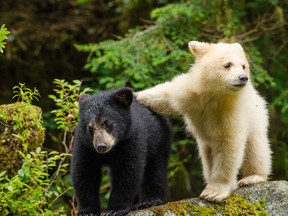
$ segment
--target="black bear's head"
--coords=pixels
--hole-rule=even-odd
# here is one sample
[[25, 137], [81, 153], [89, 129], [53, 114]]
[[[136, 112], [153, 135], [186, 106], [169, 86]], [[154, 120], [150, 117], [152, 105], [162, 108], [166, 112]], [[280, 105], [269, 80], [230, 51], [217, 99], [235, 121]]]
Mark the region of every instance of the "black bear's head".
[[90, 137], [91, 143], [95, 149], [99, 153], [107, 153], [120, 141], [126, 138], [126, 136], [130, 128], [131, 120], [130, 107], [133, 101], [133, 94], [131, 89], [127, 88], [118, 88], [114, 89], [100, 92], [93, 95], [84, 94], [80, 97], [79, 101], [80, 107], [80, 121], [81, 127], [86, 135]]

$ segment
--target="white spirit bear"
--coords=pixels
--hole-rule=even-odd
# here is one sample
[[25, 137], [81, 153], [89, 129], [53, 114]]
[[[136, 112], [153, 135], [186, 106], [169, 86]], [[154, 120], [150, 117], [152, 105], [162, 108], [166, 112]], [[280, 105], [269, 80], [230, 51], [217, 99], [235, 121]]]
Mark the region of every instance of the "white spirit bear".
[[188, 46], [195, 58], [195, 63], [187, 73], [177, 76], [171, 81], [163, 83], [151, 88], [137, 93], [137, 100], [144, 105], [161, 114], [178, 114], [184, 116], [188, 131], [196, 138], [202, 163], [204, 176], [207, 186], [199, 196], [209, 201], [219, 202], [228, 197], [237, 186], [237, 176], [240, 170], [243, 177], [238, 183], [238, 187], [266, 181], [271, 171], [271, 152], [267, 135], [268, 123], [268, 117], [265, 100], [260, 96], [251, 83], [249, 65], [242, 46], [237, 43], [230, 44], [222, 43], [211, 44], [195, 41], [191, 41]]

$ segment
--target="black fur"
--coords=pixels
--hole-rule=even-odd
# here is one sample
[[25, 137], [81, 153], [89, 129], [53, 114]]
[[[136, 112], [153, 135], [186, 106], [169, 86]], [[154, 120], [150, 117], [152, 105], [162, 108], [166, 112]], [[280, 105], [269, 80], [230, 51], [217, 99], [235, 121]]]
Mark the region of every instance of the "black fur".
[[[167, 182], [167, 164], [170, 147], [170, 130], [169, 125], [166, 119], [152, 112], [138, 103], [133, 96], [132, 91], [128, 88], [120, 88], [106, 91], [91, 95], [84, 95], [79, 99], [80, 105], [80, 120], [75, 133], [71, 170], [74, 189], [76, 198], [78, 205], [78, 215], [111, 215], [126, 215], [130, 210], [148, 207], [161, 204], [165, 194]], [[88, 124], [103, 117], [114, 126], [109, 132], [117, 139], [117, 144], [108, 152], [104, 154], [100, 154], [95, 151], [92, 142], [93, 136], [89, 130]], [[107, 210], [101, 213], [99, 199], [99, 189], [101, 181], [101, 167], [105, 165], [111, 169], [111, 177], [112, 189]]]

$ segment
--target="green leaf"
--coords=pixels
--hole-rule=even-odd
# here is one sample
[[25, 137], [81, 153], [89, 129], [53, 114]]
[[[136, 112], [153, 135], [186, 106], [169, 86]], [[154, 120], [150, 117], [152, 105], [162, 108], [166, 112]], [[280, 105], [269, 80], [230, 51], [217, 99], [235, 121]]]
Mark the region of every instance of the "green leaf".
[[3, 53], [4, 51], [5, 46], [6, 42], [3, 41], [6, 40], [8, 38], [7, 35], [10, 34], [10, 33], [5, 26], [5, 24], [3, 24], [0, 29], [0, 52]]

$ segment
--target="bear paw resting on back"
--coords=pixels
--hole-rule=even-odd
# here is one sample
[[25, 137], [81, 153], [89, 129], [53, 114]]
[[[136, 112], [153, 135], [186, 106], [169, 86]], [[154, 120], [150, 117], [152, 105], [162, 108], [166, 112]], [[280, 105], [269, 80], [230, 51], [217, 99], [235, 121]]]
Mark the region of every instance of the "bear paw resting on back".
[[219, 202], [230, 195], [232, 190], [237, 187], [237, 176], [240, 169], [241, 169], [243, 177], [238, 183], [239, 187], [263, 181], [266, 181], [270, 173], [271, 167], [271, 152], [267, 135], [268, 119], [265, 100], [258, 93], [252, 85], [250, 78], [249, 65], [242, 47], [239, 43], [229, 44], [220, 43], [216, 44], [211, 44], [194, 41], [190, 41], [189, 46], [190, 50], [195, 57], [195, 63], [191, 68], [188, 73], [177, 76], [172, 81], [157, 85], [155, 87], [136, 93], [137, 100], [144, 105], [162, 114], [178, 114], [183, 115], [187, 126], [187, 130], [193, 134], [196, 138], [202, 163], [204, 176], [207, 185], [200, 197], [210, 201]]
[[[101, 179], [101, 167], [105, 165], [110, 166], [112, 181], [112, 189], [107, 210], [101, 213], [101, 215], [125, 215], [132, 209], [138, 209], [161, 204], [164, 197], [166, 188], [167, 166], [168, 156], [170, 148], [170, 130], [169, 125], [166, 119], [152, 112], [135, 101], [131, 90], [127, 88], [119, 88], [90, 95], [84, 94], [79, 98], [80, 108], [80, 120], [75, 133], [73, 155], [71, 168], [73, 184], [78, 205], [78, 215], [100, 215], [99, 191]], [[141, 202], [135, 203], [139, 198]]]

